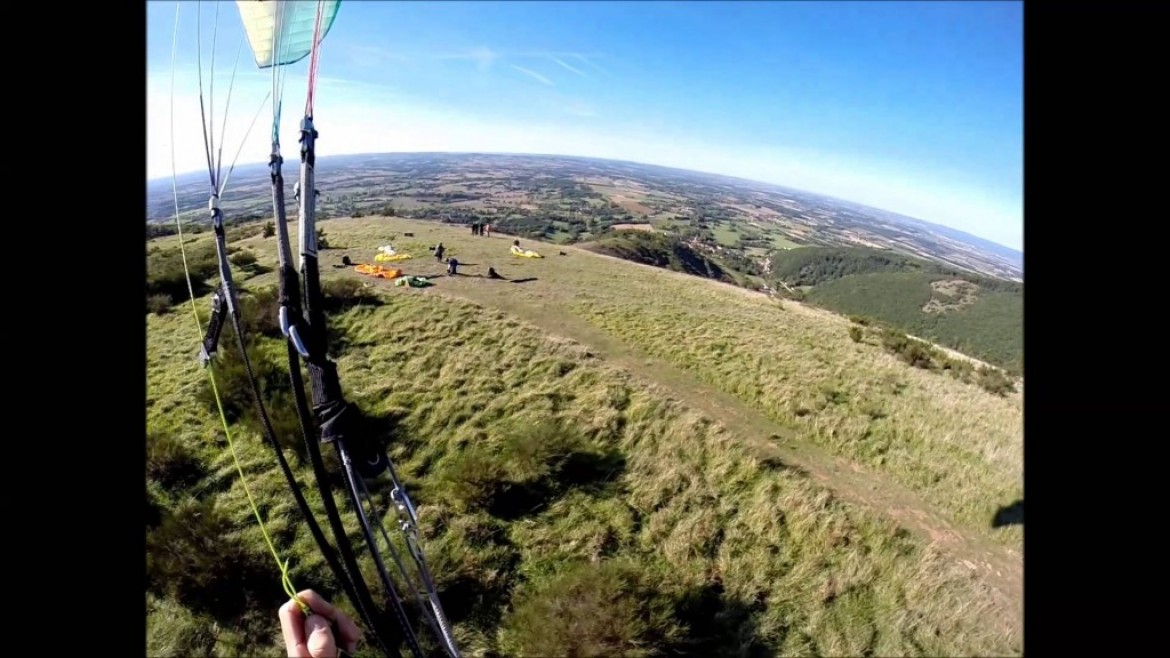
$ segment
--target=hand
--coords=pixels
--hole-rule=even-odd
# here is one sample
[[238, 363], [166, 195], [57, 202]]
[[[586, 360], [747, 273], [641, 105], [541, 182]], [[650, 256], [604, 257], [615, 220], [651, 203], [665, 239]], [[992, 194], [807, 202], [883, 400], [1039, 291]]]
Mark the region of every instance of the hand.
[[[312, 590], [304, 590], [298, 593], [298, 597], [311, 608], [311, 613], [306, 618], [296, 600], [290, 600], [279, 609], [282, 631], [289, 658], [335, 658], [339, 655], [338, 642], [347, 653], [355, 653], [361, 633], [353, 621]], [[339, 638], [335, 638], [330, 625], [331, 621], [336, 623]]]

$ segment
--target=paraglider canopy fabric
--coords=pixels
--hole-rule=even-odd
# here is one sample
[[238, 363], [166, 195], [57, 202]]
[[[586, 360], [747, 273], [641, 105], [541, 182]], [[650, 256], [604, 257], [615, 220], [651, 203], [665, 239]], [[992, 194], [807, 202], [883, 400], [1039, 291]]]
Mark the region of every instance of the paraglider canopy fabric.
[[[248, 0], [237, 0], [237, 4], [257, 66], [261, 69], [298, 62], [312, 51], [319, 2], [303, 1]], [[320, 38], [324, 39], [333, 24], [341, 0], [327, 0], [321, 3], [323, 12]]]
[[419, 288], [426, 287], [433, 285], [428, 279], [416, 276], [405, 276], [395, 280], [394, 285], [402, 287], [402, 286], [406, 286]]
[[512, 255], [519, 257], [534, 258], [542, 258], [542, 255], [532, 250], [525, 250], [514, 244], [510, 249]]
[[375, 255], [375, 262], [395, 262], [413, 258], [411, 254], [402, 254], [388, 255], [384, 252], [381, 252]]
[[403, 270], [399, 269], [386, 268], [382, 266], [366, 264], [360, 264], [355, 267], [355, 271], [364, 274], [375, 277], [389, 279], [394, 279], [403, 276]]

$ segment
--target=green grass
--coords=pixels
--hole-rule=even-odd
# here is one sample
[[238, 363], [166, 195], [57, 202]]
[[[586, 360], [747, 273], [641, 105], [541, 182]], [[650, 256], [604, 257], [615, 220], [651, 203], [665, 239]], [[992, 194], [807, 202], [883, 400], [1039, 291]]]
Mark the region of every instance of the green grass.
[[[994, 596], [981, 576], [946, 551], [899, 527], [890, 512], [843, 499], [811, 476], [760, 448], [771, 439], [717, 420], [696, 398], [711, 390], [727, 394], [760, 415], [792, 425], [796, 438], [861, 463], [925, 496], [966, 531], [1020, 490], [1019, 402], [904, 365], [874, 344], [850, 340], [847, 320], [789, 302], [783, 306], [735, 288], [586, 253], [522, 240], [547, 255], [540, 262], [508, 257], [509, 238], [473, 238], [460, 228], [414, 221], [365, 218], [324, 222], [329, 236], [350, 249], [322, 252], [323, 277], [361, 281], [386, 302], [337, 312], [329, 319], [342, 343], [338, 362], [347, 396], [386, 429], [395, 463], [419, 507], [426, 550], [465, 655], [770, 655], [774, 654], [999, 655], [1021, 653], [1017, 611]], [[148, 535], [167, 540], [164, 527], [200, 500], [209, 505], [185, 537], [207, 530], [205, 551], [181, 551], [168, 563], [150, 562], [158, 575], [147, 592], [149, 654], [281, 655], [275, 611], [283, 595], [217, 422], [205, 398], [206, 377], [194, 360], [199, 339], [188, 306], [148, 317]], [[312, 586], [339, 599], [269, 452], [246, 421], [233, 426], [245, 472], [298, 588]], [[469, 277], [440, 278], [430, 290], [403, 289], [328, 266], [345, 254], [360, 263], [405, 230], [421, 245], [444, 241], [476, 275], [491, 265], [509, 278], [536, 278], [520, 285]], [[234, 601], [207, 602], [218, 574], [203, 553], [243, 564]], [[274, 241], [255, 236], [241, 242], [270, 267]], [[417, 253], [407, 273], [436, 275], [444, 266]], [[280, 366], [280, 342], [262, 338], [256, 351]], [[245, 282], [254, 291], [276, 281], [270, 271]], [[193, 574], [185, 586], [174, 576], [185, 563]], [[648, 382], [669, 365], [682, 375]], [[313, 486], [305, 491], [323, 519]], [[1018, 546], [1019, 533], [1007, 532], [1005, 542]], [[160, 249], [174, 248], [170, 237], [157, 240]]]
[[712, 279], [731, 282], [735, 280], [734, 276], [712, 259], [675, 237], [655, 232], [627, 231], [608, 236], [588, 245], [581, 245], [585, 249], [635, 262]]
[[[887, 250], [854, 247], [796, 249], [778, 252], [773, 256], [771, 276], [794, 287], [812, 286], [806, 300], [840, 314], [868, 316], [893, 325], [906, 332], [923, 337], [1000, 367], [1022, 374], [1023, 356], [1023, 284], [979, 276]], [[971, 293], [974, 303], [964, 299], [956, 284]], [[932, 283], [951, 287], [938, 291], [932, 290]]]
[[[1001, 399], [973, 385], [908, 367], [884, 351], [877, 339], [855, 344], [848, 336], [848, 319], [789, 301], [780, 306], [761, 295], [719, 284], [596, 256], [571, 247], [562, 248], [570, 255], [531, 262], [495, 257], [508, 243], [452, 235], [448, 243], [464, 250], [463, 261], [493, 265], [508, 277], [537, 276], [541, 280], [520, 286], [487, 288], [474, 279], [444, 282], [443, 290], [518, 313], [539, 324], [545, 316], [580, 316], [621, 343], [671, 364], [702, 384], [733, 396], [749, 407], [793, 431], [800, 440], [815, 442], [836, 454], [864, 464], [928, 498], [957, 522], [982, 527], [998, 507], [1020, 496], [1022, 489], [1022, 399], [1017, 395]], [[336, 231], [352, 232], [356, 242], [378, 243], [380, 230], [399, 230], [357, 220], [336, 223]], [[415, 223], [417, 236], [433, 230], [437, 239], [440, 228]], [[1008, 532], [996, 536], [1014, 544], [1020, 538]]]
[[788, 303], [783, 309], [748, 303], [715, 305], [684, 285], [663, 285], [656, 300], [647, 299], [635, 309], [602, 297], [577, 304], [590, 321], [655, 356], [663, 358], [710, 385], [736, 397], [807, 439], [889, 476], [928, 499], [956, 521], [970, 525], [982, 524], [1000, 505], [1022, 494], [1021, 411], [1019, 398], [998, 399], [977, 388], [912, 370], [877, 353], [877, 345], [852, 343], [844, 326], [810, 322]]
[[897, 272], [846, 276], [814, 287], [808, 296], [808, 300], [843, 314], [870, 316], [893, 324], [912, 334], [931, 339], [993, 364], [1018, 370], [1022, 370], [1023, 336], [1023, 295], [997, 290], [981, 290], [975, 303], [962, 309], [940, 313], [926, 313], [923, 308], [932, 297], [931, 282], [944, 278], [935, 274], [912, 272]]
[[726, 247], [735, 247], [738, 243], [740, 233], [738, 227], [730, 222], [720, 221], [712, 226], [712, 235], [717, 243]]
[[789, 239], [783, 235], [775, 232], [769, 232], [768, 235], [774, 247], [778, 249], [786, 250], [799, 248], [803, 246]]

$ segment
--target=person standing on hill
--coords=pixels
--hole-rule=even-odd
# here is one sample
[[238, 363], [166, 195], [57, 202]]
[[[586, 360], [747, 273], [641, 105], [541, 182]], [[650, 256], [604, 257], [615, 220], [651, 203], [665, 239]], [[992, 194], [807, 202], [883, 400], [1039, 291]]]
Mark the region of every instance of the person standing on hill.
[[485, 223], [483, 227], [484, 231], [484, 235], [487, 237], [490, 237], [491, 231], [491, 224], [489, 223]]
[[434, 249], [434, 254], [437, 262], [442, 262], [445, 249], [444, 245], [440, 242]]

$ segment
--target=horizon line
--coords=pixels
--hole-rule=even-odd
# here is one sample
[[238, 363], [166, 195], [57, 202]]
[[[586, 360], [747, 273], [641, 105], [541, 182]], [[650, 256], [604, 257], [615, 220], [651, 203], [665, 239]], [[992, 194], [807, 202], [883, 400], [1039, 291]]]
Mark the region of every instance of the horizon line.
[[[506, 151], [391, 151], [338, 154], [317, 157], [317, 161], [332, 158], [388, 155], [435, 154], [468, 155], [503, 155], [574, 158], [633, 164], [743, 181], [763, 185], [767, 185], [812, 195], [839, 202], [847, 203], [882, 212], [894, 214], [911, 220], [943, 227], [1012, 251], [1022, 256], [1023, 252], [1022, 246], [1018, 249], [972, 233], [967, 231], [929, 220], [911, 216], [901, 212], [812, 190], [722, 173], [689, 169], [674, 166], [620, 159], [558, 153]], [[201, 173], [204, 169], [198, 168], [146, 179], [147, 184], [160, 181]], [[268, 166], [268, 161], [255, 161], [243, 163], [236, 163], [235, 168], [255, 166]], [[299, 159], [294, 161], [299, 166]]]

